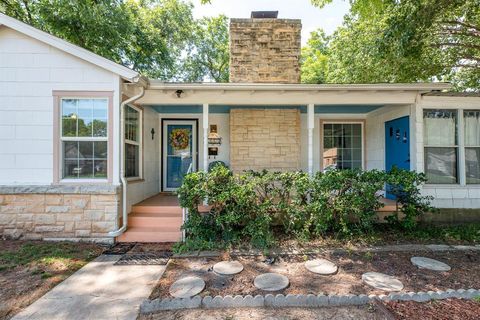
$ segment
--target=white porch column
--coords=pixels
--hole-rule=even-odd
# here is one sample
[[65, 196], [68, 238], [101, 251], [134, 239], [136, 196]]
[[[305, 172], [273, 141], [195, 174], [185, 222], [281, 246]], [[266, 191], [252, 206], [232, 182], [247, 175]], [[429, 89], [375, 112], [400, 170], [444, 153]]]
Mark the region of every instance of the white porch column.
[[313, 174], [313, 133], [315, 121], [314, 120], [314, 104], [308, 104], [307, 110], [308, 136], [308, 172], [311, 177]]
[[208, 170], [208, 136], [209, 116], [209, 104], [204, 102], [203, 107], [203, 169], [206, 173]]

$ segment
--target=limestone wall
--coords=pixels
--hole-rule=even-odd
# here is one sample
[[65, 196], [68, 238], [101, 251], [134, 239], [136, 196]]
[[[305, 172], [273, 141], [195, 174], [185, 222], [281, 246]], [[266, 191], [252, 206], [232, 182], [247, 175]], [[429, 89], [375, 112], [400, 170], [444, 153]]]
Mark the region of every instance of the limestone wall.
[[237, 172], [245, 170], [260, 170], [265, 169], [282, 171], [295, 170], [300, 169], [300, 111], [297, 109], [232, 109], [230, 113], [230, 165], [232, 169]]
[[20, 188], [0, 187], [0, 236], [11, 238], [34, 239], [82, 239], [91, 241], [112, 242], [112, 238], [108, 237], [108, 232], [115, 230], [118, 224], [117, 214], [121, 204], [121, 196], [115, 188], [109, 188], [109, 190], [88, 191], [83, 188], [69, 188], [58, 191], [59, 187], [51, 188], [44, 188], [36, 186], [27, 192], [23, 192], [29, 187]]
[[301, 20], [291, 19], [231, 19], [230, 26], [230, 82], [242, 82], [255, 83], [267, 82], [274, 83], [300, 83], [300, 67], [299, 62], [301, 51]]

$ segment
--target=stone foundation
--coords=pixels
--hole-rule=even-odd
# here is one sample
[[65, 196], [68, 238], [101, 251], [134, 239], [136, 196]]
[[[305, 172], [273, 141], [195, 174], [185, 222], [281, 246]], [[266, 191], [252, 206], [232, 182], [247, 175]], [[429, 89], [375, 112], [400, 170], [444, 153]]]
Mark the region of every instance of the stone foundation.
[[266, 169], [276, 171], [294, 171], [299, 170], [300, 164], [300, 111], [297, 109], [232, 109], [230, 113], [230, 165], [233, 171], [240, 172], [244, 170], [259, 170]]
[[5, 238], [45, 240], [78, 240], [108, 242], [112, 242], [114, 238], [108, 237], [108, 232], [115, 230], [118, 225], [118, 212], [120, 212], [121, 198], [118, 188], [110, 186], [40, 186], [6, 187], [2, 186], [0, 190], [0, 234]]

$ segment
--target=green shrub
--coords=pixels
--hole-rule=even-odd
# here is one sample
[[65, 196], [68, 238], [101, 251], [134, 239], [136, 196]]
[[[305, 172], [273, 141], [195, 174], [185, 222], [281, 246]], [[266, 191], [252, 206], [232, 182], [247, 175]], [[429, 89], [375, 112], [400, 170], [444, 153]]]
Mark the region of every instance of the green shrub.
[[430, 201], [434, 198], [429, 196], [422, 196], [420, 190], [419, 186], [423, 184], [427, 181], [425, 174], [419, 173], [412, 171], [402, 170], [395, 167], [386, 175], [387, 190], [392, 194], [396, 196], [400, 211], [403, 215], [400, 219], [398, 212], [385, 218], [391, 224], [399, 226], [405, 229], [412, 229], [417, 225], [419, 216], [426, 212], [432, 211], [436, 210], [430, 205]]
[[[376, 170], [367, 171], [355, 170], [331, 170], [324, 173], [320, 172], [311, 177], [303, 172], [272, 172], [266, 171], [256, 172], [250, 171], [237, 175], [224, 166], [214, 166], [209, 173], [197, 172], [187, 175], [178, 191], [181, 205], [189, 210], [189, 218], [183, 226], [187, 234], [186, 242], [181, 246], [193, 249], [208, 249], [246, 242], [256, 247], [269, 248], [275, 241], [272, 227], [277, 226], [281, 233], [304, 240], [333, 233], [342, 237], [371, 231], [376, 221], [376, 212], [381, 206], [381, 191], [387, 182], [391, 193], [397, 196], [404, 216], [403, 220], [396, 214], [388, 218], [389, 223], [406, 228], [411, 228], [415, 225], [417, 217], [424, 212], [432, 209], [429, 204], [429, 198], [420, 196], [419, 186], [426, 180], [423, 174], [396, 169], [388, 173]], [[205, 200], [211, 209], [209, 213], [199, 213], [198, 208]]]

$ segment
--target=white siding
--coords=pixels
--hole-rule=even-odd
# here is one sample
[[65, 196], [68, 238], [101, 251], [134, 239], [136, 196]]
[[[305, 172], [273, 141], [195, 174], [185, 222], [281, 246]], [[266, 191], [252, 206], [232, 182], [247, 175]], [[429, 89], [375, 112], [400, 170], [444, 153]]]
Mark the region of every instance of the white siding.
[[118, 76], [96, 66], [8, 28], [0, 26], [0, 148], [1, 152], [0, 163], [0, 184], [50, 184], [53, 180], [53, 103], [52, 90], [108, 91], [118, 90]]
[[[159, 185], [160, 155], [160, 141], [161, 136], [159, 128], [159, 120], [157, 112], [148, 107], [144, 107], [143, 118], [143, 125], [144, 129], [143, 134], [143, 181], [129, 183], [127, 195], [128, 196], [127, 209], [129, 212], [132, 205], [141, 201], [158, 193], [160, 184]], [[152, 128], [156, 131], [153, 140], [150, 132]]]

